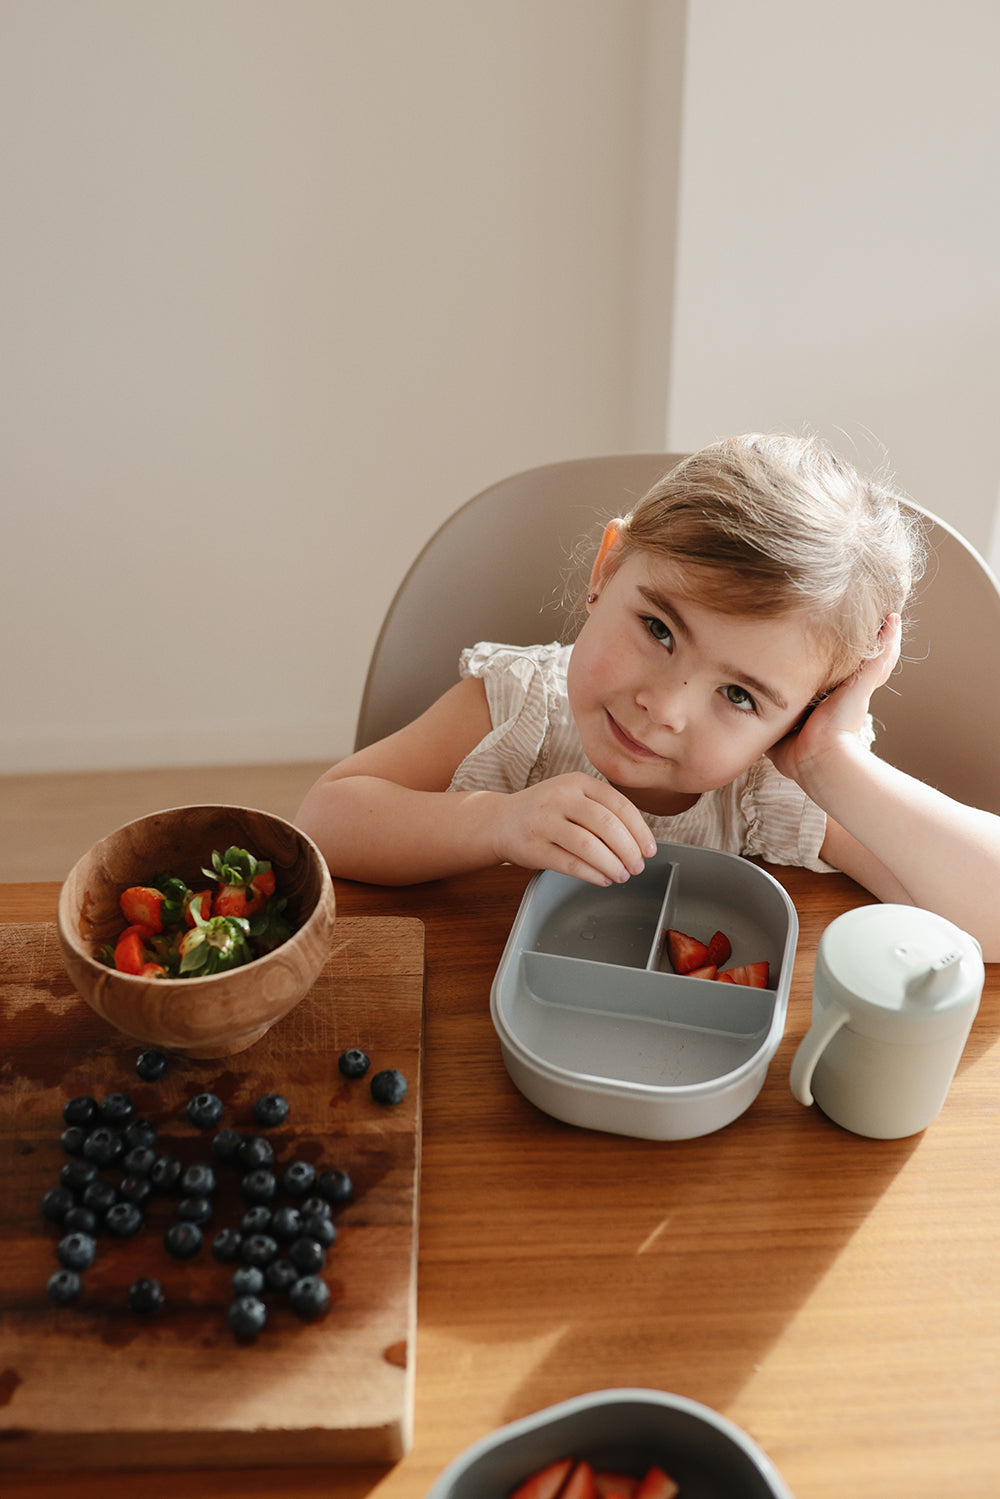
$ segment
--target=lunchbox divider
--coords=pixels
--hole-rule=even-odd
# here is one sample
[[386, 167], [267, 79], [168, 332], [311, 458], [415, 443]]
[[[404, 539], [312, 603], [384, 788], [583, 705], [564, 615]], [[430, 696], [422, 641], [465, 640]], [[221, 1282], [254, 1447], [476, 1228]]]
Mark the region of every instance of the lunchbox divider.
[[667, 878], [656, 924], [654, 929], [648, 958], [645, 967], [647, 971], [662, 971], [663, 958], [667, 932], [670, 928], [671, 914], [674, 901], [674, 888], [680, 877], [678, 863], [671, 862], [666, 865]]

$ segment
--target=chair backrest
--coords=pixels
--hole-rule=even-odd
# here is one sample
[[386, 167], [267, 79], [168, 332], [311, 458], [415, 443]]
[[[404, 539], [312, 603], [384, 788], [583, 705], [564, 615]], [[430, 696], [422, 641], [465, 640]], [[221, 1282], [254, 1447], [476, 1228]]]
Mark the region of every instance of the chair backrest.
[[[358, 720], [355, 748], [363, 747], [411, 721], [456, 680], [459, 651], [481, 639], [528, 645], [568, 637], [570, 614], [586, 581], [586, 566], [573, 567], [573, 551], [583, 536], [598, 537], [602, 521], [629, 508], [684, 455], [643, 453], [584, 458], [545, 465], [505, 478], [462, 505], [431, 537], [404, 577], [385, 616], [371, 659]], [[915, 504], [926, 525], [929, 547], [928, 567], [912, 604], [902, 666], [873, 701], [879, 756], [962, 801], [1000, 813], [1000, 695], [994, 681], [1000, 662], [1000, 584], [977, 552], [948, 524]]]

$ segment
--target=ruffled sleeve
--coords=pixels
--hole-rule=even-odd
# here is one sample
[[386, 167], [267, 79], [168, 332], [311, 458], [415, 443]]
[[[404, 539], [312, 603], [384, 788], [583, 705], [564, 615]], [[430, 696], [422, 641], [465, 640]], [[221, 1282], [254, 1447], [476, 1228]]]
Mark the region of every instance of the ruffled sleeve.
[[484, 683], [493, 729], [458, 766], [449, 789], [515, 791], [525, 787], [542, 757], [549, 722], [550, 691], [546, 681], [545, 651], [558, 652], [559, 648], [519, 648], [483, 641], [460, 655], [461, 677], [479, 677]]

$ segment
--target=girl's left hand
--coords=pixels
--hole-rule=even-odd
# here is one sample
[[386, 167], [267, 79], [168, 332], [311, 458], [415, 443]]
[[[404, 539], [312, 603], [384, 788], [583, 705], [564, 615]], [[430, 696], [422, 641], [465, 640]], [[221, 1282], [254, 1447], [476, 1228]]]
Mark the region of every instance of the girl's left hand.
[[899, 660], [901, 640], [901, 620], [898, 614], [888, 616], [879, 633], [880, 648], [877, 654], [861, 664], [857, 671], [819, 703], [799, 726], [774, 745], [767, 753], [771, 761], [783, 775], [802, 784], [809, 764], [837, 746], [845, 737], [855, 741], [864, 726], [872, 694], [888, 680]]

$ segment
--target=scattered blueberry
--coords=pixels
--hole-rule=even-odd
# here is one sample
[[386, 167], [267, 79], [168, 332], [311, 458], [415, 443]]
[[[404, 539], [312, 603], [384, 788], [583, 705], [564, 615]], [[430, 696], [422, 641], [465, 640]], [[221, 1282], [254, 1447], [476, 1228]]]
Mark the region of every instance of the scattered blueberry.
[[317, 1186], [320, 1194], [328, 1203], [336, 1205], [347, 1201], [352, 1194], [353, 1186], [350, 1176], [344, 1171], [339, 1169], [334, 1169], [322, 1173], [319, 1177]]
[[211, 1199], [205, 1196], [190, 1195], [179, 1198], [176, 1207], [176, 1214], [179, 1219], [202, 1226], [209, 1222], [213, 1214], [213, 1205]]
[[242, 1142], [242, 1137], [238, 1131], [227, 1127], [214, 1135], [211, 1144], [211, 1150], [214, 1158], [223, 1162], [231, 1162], [236, 1159]]
[[305, 1197], [313, 1188], [316, 1182], [316, 1170], [309, 1162], [298, 1160], [293, 1162], [282, 1172], [281, 1185], [288, 1194], [295, 1197]]
[[189, 1099], [186, 1105], [186, 1112], [189, 1122], [198, 1128], [204, 1130], [213, 1129], [217, 1126], [223, 1115], [223, 1104], [217, 1096], [209, 1092], [202, 1092]]
[[266, 1204], [256, 1204], [247, 1210], [241, 1221], [241, 1231], [246, 1235], [250, 1235], [271, 1232], [273, 1213]]
[[250, 1295], [242, 1295], [230, 1304], [228, 1311], [228, 1320], [231, 1329], [236, 1336], [242, 1339], [251, 1339], [257, 1336], [266, 1324], [267, 1316], [265, 1304], [258, 1297]]
[[62, 1113], [64, 1122], [68, 1125], [86, 1127], [96, 1122], [98, 1115], [98, 1106], [96, 1100], [89, 1096], [78, 1096], [65, 1103]]
[[210, 1165], [198, 1163], [189, 1166], [184, 1170], [180, 1180], [180, 1189], [185, 1195], [210, 1196], [216, 1189], [216, 1176]]
[[153, 1187], [148, 1176], [138, 1173], [129, 1173], [123, 1176], [118, 1189], [120, 1197], [123, 1201], [142, 1207], [153, 1194]]
[[63, 1222], [68, 1211], [76, 1205], [76, 1196], [70, 1188], [64, 1185], [60, 1185], [51, 1188], [45, 1193], [41, 1201], [42, 1214], [48, 1221], [59, 1224]]
[[125, 1152], [124, 1142], [120, 1132], [108, 1124], [91, 1129], [83, 1145], [83, 1158], [93, 1161], [100, 1167], [110, 1166], [122, 1157]]
[[289, 1293], [289, 1302], [296, 1314], [305, 1320], [321, 1316], [328, 1308], [330, 1297], [329, 1288], [323, 1280], [313, 1275], [307, 1275], [296, 1281], [291, 1287]]
[[159, 1280], [149, 1277], [141, 1277], [130, 1286], [127, 1295], [127, 1304], [132, 1311], [142, 1314], [152, 1314], [162, 1309], [166, 1298]]
[[332, 1213], [331, 1205], [325, 1198], [313, 1195], [300, 1202], [298, 1206], [303, 1217], [319, 1217], [330, 1218]]
[[266, 1268], [264, 1274], [266, 1286], [274, 1291], [287, 1292], [300, 1277], [300, 1273], [290, 1259], [278, 1258], [269, 1263]]
[[370, 1067], [370, 1059], [364, 1051], [356, 1048], [351, 1048], [343, 1052], [338, 1059], [338, 1067], [342, 1075], [348, 1078], [356, 1079], [364, 1076]]
[[289, 1102], [282, 1094], [269, 1093], [262, 1096], [254, 1103], [252, 1113], [255, 1122], [262, 1127], [268, 1128], [275, 1127], [283, 1123], [289, 1114]]
[[247, 1173], [241, 1180], [240, 1189], [245, 1200], [252, 1204], [267, 1204], [273, 1200], [277, 1191], [277, 1181], [272, 1171], [262, 1168]]
[[262, 1136], [250, 1136], [243, 1140], [237, 1153], [237, 1160], [240, 1166], [249, 1171], [262, 1167], [271, 1166], [274, 1161], [274, 1151], [270, 1140]]
[[70, 1156], [77, 1157], [81, 1156], [88, 1132], [85, 1126], [77, 1124], [68, 1126], [60, 1133], [60, 1144], [63, 1151]]
[[79, 1232], [91, 1235], [96, 1234], [99, 1224], [98, 1216], [93, 1210], [82, 1205], [75, 1205], [66, 1214], [62, 1225], [68, 1232]]
[[127, 1092], [115, 1092], [106, 1096], [99, 1104], [99, 1113], [101, 1118], [105, 1123], [119, 1126], [123, 1126], [135, 1117], [135, 1106]]
[[165, 1247], [172, 1256], [179, 1259], [189, 1259], [196, 1255], [201, 1248], [203, 1240], [202, 1231], [198, 1225], [185, 1219], [171, 1225], [166, 1231], [164, 1238]]
[[233, 1272], [231, 1285], [234, 1297], [251, 1296], [259, 1296], [265, 1288], [265, 1275], [263, 1270], [256, 1266], [242, 1265]]
[[152, 1148], [156, 1143], [158, 1132], [156, 1125], [146, 1119], [135, 1118], [129, 1121], [122, 1130], [123, 1138], [127, 1149], [144, 1148]]
[[277, 1240], [282, 1243], [289, 1243], [302, 1235], [302, 1219], [301, 1214], [297, 1208], [284, 1205], [273, 1212], [269, 1227], [270, 1231]]
[[138, 1145], [127, 1150], [122, 1162], [122, 1168], [128, 1174], [140, 1175], [148, 1177], [152, 1170], [158, 1158], [155, 1151], [150, 1146]]
[[301, 1232], [302, 1236], [315, 1240], [325, 1249], [331, 1247], [337, 1238], [337, 1229], [330, 1217], [322, 1217], [310, 1215], [303, 1215], [301, 1222]]
[[98, 1215], [102, 1220], [111, 1207], [119, 1200], [117, 1188], [109, 1181], [99, 1177], [85, 1189], [82, 1198], [82, 1204]]
[[211, 1252], [216, 1259], [225, 1263], [231, 1263], [238, 1259], [243, 1236], [238, 1230], [230, 1227], [221, 1229], [215, 1234], [211, 1246]]
[[57, 1246], [56, 1251], [60, 1264], [68, 1270], [79, 1271], [87, 1268], [93, 1264], [96, 1254], [96, 1242], [92, 1235], [76, 1232], [63, 1238]]
[[135, 1068], [138, 1075], [143, 1081], [152, 1082], [159, 1080], [166, 1073], [168, 1064], [167, 1057], [160, 1050], [150, 1049], [140, 1053], [136, 1059]]
[[76, 1272], [66, 1268], [62, 1268], [51, 1275], [47, 1284], [48, 1297], [57, 1305], [66, 1305], [76, 1300], [80, 1294], [82, 1287], [81, 1276]]
[[288, 1258], [301, 1275], [317, 1275], [325, 1263], [325, 1249], [316, 1239], [302, 1237], [293, 1242], [288, 1250]]
[[131, 1238], [138, 1232], [144, 1223], [144, 1216], [142, 1210], [134, 1201], [118, 1201], [108, 1209], [104, 1221], [104, 1225], [108, 1232], [119, 1238]]
[[171, 1156], [161, 1156], [154, 1163], [149, 1174], [149, 1178], [154, 1191], [161, 1193], [168, 1193], [177, 1189], [184, 1168], [179, 1158]]
[[402, 1073], [395, 1069], [386, 1069], [375, 1074], [370, 1085], [371, 1096], [378, 1104], [393, 1105], [400, 1103], [407, 1091], [407, 1082]]
[[263, 1268], [278, 1256], [279, 1248], [278, 1243], [272, 1236], [265, 1234], [255, 1234], [244, 1238], [240, 1247], [240, 1257], [243, 1264]]

